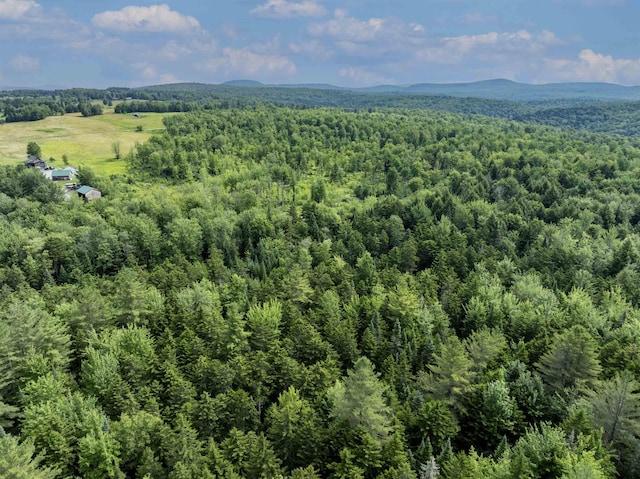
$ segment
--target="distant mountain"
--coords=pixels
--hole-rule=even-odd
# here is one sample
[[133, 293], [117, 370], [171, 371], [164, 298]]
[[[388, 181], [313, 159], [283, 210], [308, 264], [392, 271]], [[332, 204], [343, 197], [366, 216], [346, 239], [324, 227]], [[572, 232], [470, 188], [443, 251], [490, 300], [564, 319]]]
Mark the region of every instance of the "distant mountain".
[[381, 85], [361, 88], [349, 87], [343, 87], [322, 83], [298, 84], [265, 84], [249, 80], [236, 80], [223, 83], [222, 86], [256, 87], [269, 88], [301, 88], [310, 89], [351, 91], [359, 93], [378, 93], [419, 94], [477, 98], [523, 102], [531, 102], [561, 99], [603, 100], [608, 101], [615, 100], [640, 101], [640, 86], [625, 86], [607, 83], [555, 83], [534, 85], [516, 82], [504, 79], [494, 79], [481, 81], [464, 83], [424, 83], [409, 85]]
[[391, 85], [378, 85], [378, 86], [355, 88], [350, 89], [353, 91], [364, 93], [408, 93], [409, 91], [407, 86]]
[[[504, 79], [498, 79], [461, 83], [421, 83], [409, 85], [380, 85], [368, 87], [343, 87], [325, 83], [275, 84], [265, 84], [255, 80], [239, 79], [225, 82], [219, 85], [199, 83], [183, 83], [156, 85], [135, 88], [132, 90], [148, 90], [168, 92], [189, 91], [195, 95], [203, 92], [237, 94], [244, 88], [264, 91], [263, 95], [270, 95], [265, 91], [278, 90], [292, 90], [285, 97], [293, 95], [295, 91], [304, 90], [330, 91], [339, 94], [347, 93], [387, 95], [415, 95], [442, 96], [462, 98], [476, 98], [490, 100], [506, 100], [522, 103], [535, 103], [551, 101], [609, 102], [614, 101], [640, 101], [640, 86], [625, 86], [608, 83], [564, 83], [532, 84], [520, 83]], [[7, 86], [0, 89], [4, 91], [20, 90], [24, 92], [31, 91], [56, 91], [65, 89], [58, 87], [27, 88]], [[130, 90], [127, 88], [112, 88], [108, 90]]]
[[233, 80], [222, 83], [221, 85], [226, 86], [249, 87], [263, 87], [267, 86], [260, 82], [252, 80]]
[[35, 88], [24, 87], [12, 86], [0, 86], [0, 91], [8, 91], [23, 90], [28, 91], [26, 90], [33, 91], [38, 90]]
[[15, 90], [22, 91], [49, 91], [69, 89], [69, 88], [64, 87], [57, 85], [44, 85], [41, 87], [35, 87], [13, 86], [0, 86], [0, 91], [17, 91]]
[[346, 88], [342, 87], [324, 83], [308, 83], [304, 84], [286, 84], [264, 85], [266, 86], [280, 88], [303, 88], [307, 89], [330, 90], [349, 90]]
[[561, 83], [541, 85], [530, 85], [500, 79], [477, 82], [450, 84], [381, 85], [367, 88], [345, 88], [323, 83], [303, 84], [268, 85], [249, 80], [235, 80], [223, 84], [183, 83], [167, 84], [135, 88], [112, 87], [106, 90], [76, 89], [50, 91], [34, 90], [0, 91], [0, 112], [3, 98], [28, 97], [29, 101], [45, 103], [53, 98], [79, 99], [129, 98], [133, 100], [150, 100], [166, 103], [156, 105], [164, 111], [191, 111], [202, 105], [206, 108], [234, 108], [267, 104], [305, 108], [326, 107], [372, 111], [376, 109], [390, 108], [435, 110], [467, 115], [480, 115], [524, 122], [586, 130], [600, 133], [640, 137], [640, 88], [603, 83]]
[[623, 100], [640, 100], [640, 87], [635, 86], [630, 87], [606, 83], [555, 83], [535, 85], [520, 83], [502, 79], [497, 79], [466, 83], [442, 84], [418, 84], [407, 87], [405, 91], [409, 93], [437, 94], [451, 96], [465, 96], [492, 99], [500, 99], [518, 101], [535, 101], [559, 99]]

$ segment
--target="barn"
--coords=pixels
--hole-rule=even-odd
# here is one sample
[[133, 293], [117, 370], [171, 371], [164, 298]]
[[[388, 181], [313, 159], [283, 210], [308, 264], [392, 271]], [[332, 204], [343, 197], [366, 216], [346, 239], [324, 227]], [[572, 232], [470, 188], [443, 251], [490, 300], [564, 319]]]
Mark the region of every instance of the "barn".
[[87, 186], [81, 186], [77, 191], [79, 197], [87, 201], [93, 200], [101, 197], [101, 192], [93, 187]]

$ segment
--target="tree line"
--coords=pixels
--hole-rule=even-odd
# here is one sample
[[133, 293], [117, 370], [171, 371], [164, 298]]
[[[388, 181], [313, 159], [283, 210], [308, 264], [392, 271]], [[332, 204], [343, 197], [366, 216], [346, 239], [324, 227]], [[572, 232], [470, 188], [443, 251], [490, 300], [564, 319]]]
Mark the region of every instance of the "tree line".
[[569, 98], [562, 100], [535, 100], [534, 94], [529, 101], [496, 100], [470, 97], [459, 97], [411, 92], [369, 92], [334, 89], [319, 89], [303, 87], [280, 87], [272, 86], [250, 87], [188, 83], [137, 88], [110, 88], [102, 90], [76, 88], [65, 90], [18, 90], [0, 93], [0, 109], [4, 109], [5, 121], [34, 121], [58, 114], [81, 112], [86, 116], [100, 113], [96, 100], [102, 100], [104, 105], [112, 105], [116, 99], [115, 113], [154, 112], [187, 112], [200, 109], [209, 110], [240, 108], [259, 105], [271, 105], [295, 108], [310, 108], [329, 107], [350, 110], [396, 109], [433, 110], [469, 115], [478, 115], [519, 121], [525, 123], [555, 126], [615, 135], [636, 137], [640, 134], [639, 121], [640, 102], [601, 99]]
[[0, 108], [4, 115], [3, 122], [10, 123], [14, 122], [37, 121], [52, 116], [64, 115], [66, 113], [71, 113], [80, 112], [84, 117], [98, 115], [103, 113], [103, 109], [102, 105], [85, 101], [39, 98], [21, 98], [19, 99], [0, 99]]

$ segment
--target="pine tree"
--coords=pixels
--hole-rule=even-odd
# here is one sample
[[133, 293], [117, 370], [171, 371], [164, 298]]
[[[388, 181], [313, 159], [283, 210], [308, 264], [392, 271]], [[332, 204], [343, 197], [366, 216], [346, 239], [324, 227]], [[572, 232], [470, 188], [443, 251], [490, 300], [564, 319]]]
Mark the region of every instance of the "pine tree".
[[481, 433], [488, 450], [492, 450], [497, 446], [504, 435], [513, 431], [516, 408], [515, 401], [510, 397], [508, 388], [504, 381], [499, 380], [488, 383], [483, 393], [480, 414], [480, 423], [483, 425]]
[[[70, 346], [71, 341], [65, 325], [57, 318], [47, 313], [44, 309], [44, 305], [38, 304], [37, 299], [25, 301], [12, 301], [2, 308], [0, 315], [0, 394], [6, 399], [10, 399], [17, 391], [17, 380], [20, 379], [25, 382], [32, 378], [36, 378], [51, 369], [65, 370], [70, 362], [71, 351]], [[38, 368], [34, 369], [37, 364]]]
[[611, 380], [603, 382], [594, 390], [589, 393], [589, 400], [592, 405], [594, 425], [603, 429], [604, 433], [603, 439], [605, 443], [614, 443], [631, 439], [635, 436], [640, 435], [640, 386], [631, 373], [624, 371]]
[[353, 428], [359, 426], [363, 427], [374, 439], [381, 440], [386, 438], [390, 430], [391, 410], [387, 404], [384, 396], [385, 389], [368, 358], [362, 356], [354, 365], [354, 369], [349, 371], [346, 378], [340, 380], [329, 390], [328, 395], [332, 403], [331, 415], [335, 418], [346, 421]]
[[415, 417], [416, 421], [416, 425], [419, 429], [421, 434], [427, 441], [430, 448], [432, 444], [438, 451], [445, 443], [449, 439], [456, 436], [459, 430], [458, 424], [453, 414], [450, 409], [444, 401], [425, 401]]
[[282, 319], [282, 304], [276, 301], [272, 301], [258, 306], [252, 306], [249, 310], [246, 317], [247, 324], [251, 332], [249, 339], [252, 348], [265, 351], [272, 347], [279, 339], [280, 335], [280, 323]]
[[104, 431], [98, 431], [90, 434], [82, 438], [78, 444], [78, 466], [83, 478], [90, 479], [101, 479], [105, 478], [124, 479], [124, 475], [121, 471], [119, 465], [119, 446], [112, 436]]
[[275, 404], [267, 411], [266, 422], [269, 426], [267, 434], [276, 451], [286, 467], [293, 469], [299, 466], [306, 466], [312, 463], [314, 458], [318, 453], [317, 448], [318, 444], [317, 437], [319, 423], [316, 413], [308, 402], [300, 397], [295, 388], [291, 387], [280, 395], [277, 404]]
[[364, 479], [365, 477], [363, 469], [354, 464], [354, 456], [348, 448], [343, 448], [340, 452], [340, 462], [330, 464], [329, 469], [334, 471], [329, 478], [333, 479]]
[[420, 464], [419, 479], [437, 479], [440, 475], [440, 469], [433, 455], [425, 464]]
[[428, 366], [432, 374], [424, 378], [426, 389], [432, 392], [436, 399], [442, 400], [452, 405], [459, 405], [459, 397], [471, 391], [476, 374], [473, 370], [475, 365], [470, 358], [464, 346], [457, 337], [451, 335], [443, 346], [439, 354], [434, 355], [435, 364]]
[[234, 468], [239, 475], [248, 479], [268, 479], [276, 477], [281, 473], [280, 462], [276, 456], [271, 444], [263, 434], [258, 435], [254, 432], [244, 433], [234, 428], [229, 434], [229, 437], [222, 442], [221, 449], [225, 457], [233, 464]]
[[545, 382], [551, 391], [565, 398], [568, 389], [583, 385], [591, 386], [595, 384], [601, 369], [597, 356], [596, 343], [588, 332], [583, 327], [578, 325], [559, 335], [555, 339], [551, 348], [541, 359], [537, 366]]
[[19, 416], [19, 408], [15, 407], [0, 401], [0, 428], [12, 426], [15, 418]]
[[595, 427], [603, 429], [603, 442], [611, 447], [617, 454], [620, 465], [619, 469], [621, 474], [625, 475], [630, 473], [634, 466], [636, 451], [640, 434], [640, 386], [629, 371], [624, 371], [612, 379], [601, 383], [595, 390], [589, 393], [588, 399], [592, 409], [592, 420]]
[[39, 466], [43, 458], [39, 455], [34, 457], [35, 453], [35, 448], [32, 442], [28, 441], [20, 443], [16, 437], [5, 434], [3, 429], [0, 426], [0, 477], [7, 479], [56, 479], [59, 475], [60, 471], [52, 468]]

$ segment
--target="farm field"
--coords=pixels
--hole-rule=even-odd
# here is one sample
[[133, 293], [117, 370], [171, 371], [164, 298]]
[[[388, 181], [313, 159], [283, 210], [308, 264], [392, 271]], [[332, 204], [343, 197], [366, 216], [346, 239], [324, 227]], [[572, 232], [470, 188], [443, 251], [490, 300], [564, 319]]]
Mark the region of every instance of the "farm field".
[[[70, 165], [75, 167], [88, 166], [97, 174], [106, 175], [125, 173], [126, 164], [123, 158], [116, 160], [112, 148], [113, 142], [119, 142], [122, 157], [126, 156], [136, 143], [143, 143], [154, 133], [163, 129], [162, 118], [173, 113], [145, 113], [136, 118], [130, 115], [117, 114], [107, 110], [104, 114], [92, 117], [83, 117], [78, 113], [49, 117], [41, 121], [12, 123], [0, 125], [0, 165], [16, 164], [24, 160], [26, 145], [31, 141], [38, 143], [42, 149], [43, 158], [56, 167], [63, 167], [62, 156], [66, 154]], [[137, 131], [138, 126], [142, 126], [143, 131]]]

